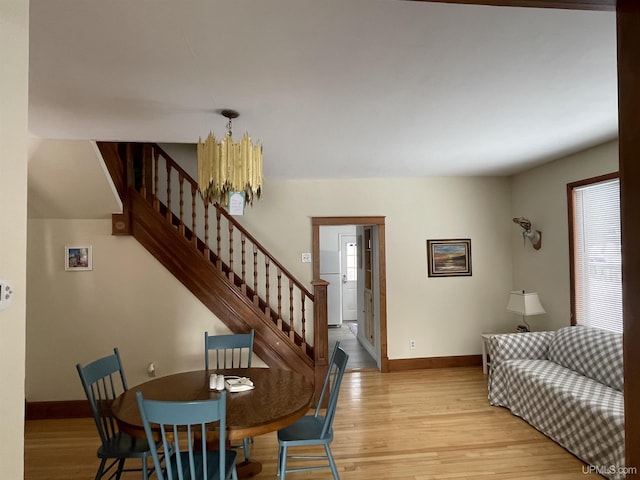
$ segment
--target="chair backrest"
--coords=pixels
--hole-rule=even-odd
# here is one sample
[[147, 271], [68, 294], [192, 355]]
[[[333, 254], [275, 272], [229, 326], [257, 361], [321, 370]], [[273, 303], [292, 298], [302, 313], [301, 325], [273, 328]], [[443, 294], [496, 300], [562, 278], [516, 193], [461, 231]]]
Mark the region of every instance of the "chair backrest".
[[127, 390], [127, 384], [118, 349], [114, 347], [114, 354], [103, 357], [90, 363], [83, 367], [78, 363], [76, 367], [92, 411], [93, 415], [102, 443], [106, 444], [118, 431], [117, 424], [111, 413], [111, 403], [118, 395]]
[[330, 434], [337, 404], [341, 384], [348, 360], [349, 356], [337, 343], [332, 354], [328, 369], [315, 413], [316, 417], [320, 415], [321, 406], [325, 396], [328, 392], [328, 399], [323, 426], [320, 436], [323, 438]]
[[333, 364], [336, 353], [340, 346], [340, 341], [336, 341], [328, 363], [328, 370], [325, 376], [322, 389], [316, 407], [315, 411], [314, 416], [318, 416], [323, 405], [325, 395], [329, 390], [328, 385], [331, 378], [330, 372]]
[[[199, 401], [176, 402], [149, 400], [144, 399], [141, 392], [136, 392], [138, 404], [146, 435], [149, 443], [154, 464], [159, 480], [172, 479], [207, 479], [213, 471], [221, 472], [217, 478], [225, 478], [226, 458], [226, 391], [221, 391], [218, 398]], [[214, 456], [207, 454], [207, 430], [211, 428], [212, 422], [216, 424], [219, 440], [219, 449]], [[166, 470], [162, 470], [161, 459], [163, 452], [172, 452], [176, 454], [165, 459]], [[162, 444], [161, 453], [155, 443], [158, 433]], [[155, 424], [156, 431], [152, 430], [151, 424]], [[217, 460], [218, 465], [210, 465]]]
[[210, 336], [205, 331], [205, 366], [208, 371], [210, 355], [215, 356], [215, 362], [213, 366], [216, 370], [230, 368], [247, 368], [251, 367], [254, 338], [254, 330], [252, 329], [248, 334], [230, 334]]

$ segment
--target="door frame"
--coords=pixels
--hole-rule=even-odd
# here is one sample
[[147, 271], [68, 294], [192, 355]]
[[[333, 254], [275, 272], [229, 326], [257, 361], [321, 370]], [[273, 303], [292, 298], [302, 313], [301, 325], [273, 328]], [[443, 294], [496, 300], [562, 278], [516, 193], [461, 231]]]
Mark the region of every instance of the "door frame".
[[[385, 217], [381, 216], [364, 216], [346, 217], [312, 217], [312, 268], [313, 280], [320, 279], [320, 226], [327, 226], [353, 225], [362, 226], [372, 225], [378, 227], [378, 273], [379, 295], [378, 299], [380, 316], [379, 322], [380, 330], [379, 334], [380, 342], [380, 372], [389, 372], [389, 362], [387, 350], [387, 316], [386, 293], [386, 267], [385, 244]], [[328, 344], [328, 338], [323, 338], [324, 344]], [[325, 329], [323, 334], [328, 335]], [[314, 340], [314, 344], [319, 343]]]

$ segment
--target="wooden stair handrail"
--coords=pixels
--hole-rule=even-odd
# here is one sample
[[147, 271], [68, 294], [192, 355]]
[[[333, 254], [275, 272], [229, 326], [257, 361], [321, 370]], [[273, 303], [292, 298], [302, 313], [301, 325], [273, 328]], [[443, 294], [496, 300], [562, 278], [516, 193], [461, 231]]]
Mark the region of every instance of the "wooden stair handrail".
[[[216, 202], [213, 206], [231, 223], [243, 234], [273, 263], [279, 268], [288, 279], [292, 280], [295, 285], [309, 298], [313, 301], [313, 294], [292, 274], [249, 232], [239, 223], [224, 209]], [[173, 169], [183, 176], [183, 179], [199, 192], [199, 189], [196, 181], [178, 164], [157, 144], [152, 144], [153, 148], [158, 150]]]
[[[286, 277], [292, 280], [298, 289], [302, 291], [309, 298], [313, 301], [313, 294], [270, 253], [261, 243], [216, 202], [214, 206], [218, 211], [256, 246], [274, 264], [281, 270]], [[157, 149], [163, 156], [179, 174], [182, 174], [185, 180], [193, 187], [199, 191], [197, 182], [178, 164], [157, 144], [153, 144], [153, 148]]]
[[284, 273], [287, 278], [291, 279], [298, 288], [300, 290], [309, 298], [313, 301], [314, 295], [298, 281], [296, 277], [292, 274], [272, 255], [240, 224], [225, 210], [216, 202], [215, 208], [219, 210], [222, 215], [226, 217], [229, 222], [230, 222], [241, 232], [255, 245], [259, 248], [262, 253], [266, 256]]
[[175, 162], [169, 154], [158, 145], [154, 143], [149, 144], [155, 149], [159, 151], [164, 157], [172, 166], [176, 170], [184, 176], [184, 178], [197, 188], [197, 182], [191, 178], [190, 174], [183, 169], [180, 165]]

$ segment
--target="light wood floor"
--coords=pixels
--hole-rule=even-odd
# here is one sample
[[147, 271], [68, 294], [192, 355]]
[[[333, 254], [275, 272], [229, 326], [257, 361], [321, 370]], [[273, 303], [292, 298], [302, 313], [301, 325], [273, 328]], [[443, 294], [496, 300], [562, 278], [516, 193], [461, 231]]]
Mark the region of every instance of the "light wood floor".
[[[600, 479], [598, 475], [588, 472], [582, 462], [505, 409], [490, 406], [486, 399], [486, 377], [475, 367], [390, 373], [384, 374], [374, 371], [356, 371], [345, 374], [334, 427], [335, 435], [332, 447], [342, 480], [406, 479], [417, 480], [446, 479], [562, 480], [575, 479]], [[95, 454], [98, 443], [95, 427], [90, 419], [27, 421], [25, 429], [25, 480], [64, 480], [93, 478], [98, 462]], [[252, 448], [252, 457], [263, 462], [263, 470], [257, 479], [276, 479], [277, 440], [274, 433], [255, 438]], [[330, 471], [289, 474], [289, 479], [331, 479]], [[140, 479], [140, 473], [122, 475], [126, 479]]]

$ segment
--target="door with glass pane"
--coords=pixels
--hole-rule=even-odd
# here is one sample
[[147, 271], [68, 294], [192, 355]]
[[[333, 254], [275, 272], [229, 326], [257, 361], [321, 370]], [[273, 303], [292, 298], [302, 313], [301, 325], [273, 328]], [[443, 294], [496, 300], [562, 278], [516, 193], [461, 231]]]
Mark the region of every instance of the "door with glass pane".
[[357, 283], [358, 257], [356, 235], [340, 235], [341, 254], [342, 292], [342, 321], [353, 321], [357, 320]]

